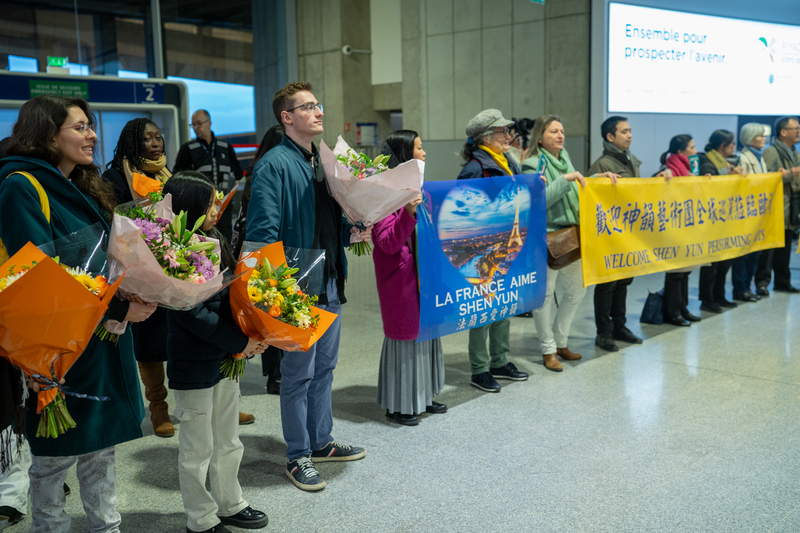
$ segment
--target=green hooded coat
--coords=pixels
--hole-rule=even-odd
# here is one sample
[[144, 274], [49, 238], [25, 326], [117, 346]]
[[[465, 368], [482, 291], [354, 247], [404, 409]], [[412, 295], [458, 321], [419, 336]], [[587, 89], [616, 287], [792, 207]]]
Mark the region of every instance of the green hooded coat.
[[[67, 409], [76, 422], [76, 427], [55, 438], [35, 438], [39, 417], [36, 413], [36, 394], [31, 395], [26, 423], [28, 440], [33, 454], [39, 456], [72, 456], [85, 454], [141, 437], [141, 424], [144, 412], [130, 328], [120, 337], [118, 345], [94, 337], [66, 375], [66, 385], [81, 394], [110, 397], [110, 401], [100, 401], [66, 396]], [[29, 241], [36, 245], [42, 245], [98, 223], [108, 232], [109, 226], [94, 201], [80, 191], [54, 167], [42, 160], [28, 157], [15, 156], [0, 159], [0, 236], [11, 257]], [[13, 171], [26, 171], [34, 175], [47, 193], [51, 211], [51, 221], [49, 225], [42, 211], [38, 194], [28, 179], [20, 175], [9, 176]]]

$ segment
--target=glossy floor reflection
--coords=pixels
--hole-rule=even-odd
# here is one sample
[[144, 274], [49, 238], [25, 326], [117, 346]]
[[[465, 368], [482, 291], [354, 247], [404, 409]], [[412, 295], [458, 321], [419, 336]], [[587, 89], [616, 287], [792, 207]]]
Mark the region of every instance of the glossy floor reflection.
[[[382, 331], [370, 259], [352, 259], [339, 362], [334, 381], [335, 437], [368, 448], [366, 459], [350, 464], [323, 463], [319, 469], [329, 486], [319, 494], [302, 493], [285, 478], [278, 398], [266, 395], [259, 362], [250, 366], [242, 383], [242, 410], [256, 414], [256, 424], [241, 428], [245, 451], [240, 477], [248, 502], [270, 514], [269, 532], [567, 532], [676, 531], [687, 532], [800, 532], [800, 296], [773, 293], [769, 298], [716, 315], [703, 313], [703, 321], [688, 328], [639, 325], [638, 318], [648, 291], [660, 289], [664, 274], [636, 278], [628, 295], [629, 327], [646, 339], [642, 346], [621, 345], [621, 352], [607, 353], [595, 348], [591, 288], [587, 293], [573, 326], [570, 348], [585, 355], [582, 361], [565, 364], [561, 374], [544, 369], [532, 319], [516, 318], [512, 321], [512, 361], [532, 376], [528, 381], [505, 385], [499, 394], [485, 394], [470, 386], [465, 333], [445, 338], [446, 387], [439, 399], [451, 408], [445, 415], [423, 415], [419, 427], [400, 427], [389, 422], [375, 402]], [[118, 447], [118, 508], [123, 517], [122, 532], [181, 532], [186, 528], [177, 478], [177, 438], [157, 439], [146, 422], [147, 437]], [[71, 473], [68, 511], [74, 518], [72, 531], [86, 531], [75, 478]], [[692, 311], [699, 313], [696, 298], [697, 273], [691, 274]], [[800, 258], [793, 256], [794, 285], [800, 286]], [[27, 531], [29, 520], [8, 531]]]

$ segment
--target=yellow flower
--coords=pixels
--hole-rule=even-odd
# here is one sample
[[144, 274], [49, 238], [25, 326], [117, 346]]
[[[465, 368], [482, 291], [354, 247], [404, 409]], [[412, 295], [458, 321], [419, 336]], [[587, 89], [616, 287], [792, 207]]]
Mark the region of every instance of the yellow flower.
[[89, 290], [95, 294], [99, 293], [99, 287], [96, 281], [90, 276], [86, 274], [81, 274], [76, 276], [75, 275], [75, 279], [83, 285]]
[[250, 301], [256, 303], [260, 302], [263, 298], [262, 294], [257, 287], [253, 286], [248, 286], [248, 294]]

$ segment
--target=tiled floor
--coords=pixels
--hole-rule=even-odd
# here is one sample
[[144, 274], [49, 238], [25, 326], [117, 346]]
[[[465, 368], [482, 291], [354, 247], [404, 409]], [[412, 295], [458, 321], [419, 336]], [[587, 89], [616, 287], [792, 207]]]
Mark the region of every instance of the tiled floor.
[[[637, 278], [628, 292], [629, 326], [646, 339], [642, 346], [625, 346], [617, 354], [595, 350], [591, 289], [587, 293], [574, 324], [569, 348], [584, 354], [583, 361], [566, 364], [560, 375], [543, 369], [532, 319], [512, 319], [512, 361], [532, 375], [529, 381], [507, 384], [499, 394], [487, 394], [470, 387], [465, 333], [444, 338], [447, 386], [439, 399], [451, 408], [445, 415], [424, 415], [419, 427], [400, 427], [389, 422], [374, 401], [382, 333], [370, 259], [352, 259], [343, 318], [342, 342], [333, 393], [336, 438], [368, 448], [367, 458], [351, 464], [325, 463], [319, 467], [329, 486], [319, 494], [303, 493], [286, 480], [277, 396], [266, 396], [259, 362], [250, 366], [242, 384], [242, 410], [256, 414], [257, 424], [241, 428], [245, 451], [240, 477], [248, 502], [270, 514], [269, 532], [571, 532], [676, 531], [687, 532], [800, 532], [800, 297], [774, 293], [767, 299], [716, 315], [703, 314], [703, 321], [688, 328], [639, 325], [638, 317], [648, 290], [657, 290], [663, 282], [663, 274]], [[177, 439], [158, 439], [145, 422], [146, 438], [117, 447], [118, 505], [126, 532], [180, 532], [186, 530], [177, 477]], [[86, 531], [74, 472], [67, 480], [73, 488], [67, 510], [74, 518], [72, 532]], [[800, 257], [794, 256], [794, 284], [800, 287]], [[27, 531], [29, 520], [8, 530]], [[696, 296], [697, 272], [689, 280]]]

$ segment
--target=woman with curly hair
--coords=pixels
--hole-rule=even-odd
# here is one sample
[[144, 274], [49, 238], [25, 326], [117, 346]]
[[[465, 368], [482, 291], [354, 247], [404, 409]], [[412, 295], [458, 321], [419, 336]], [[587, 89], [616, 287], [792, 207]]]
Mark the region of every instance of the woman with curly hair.
[[[35, 383], [27, 404], [26, 431], [33, 458], [29, 472], [31, 483], [32, 531], [69, 531], [71, 518], [64, 512], [65, 498], [63, 487], [68, 470], [75, 464], [81, 487], [80, 494], [91, 531], [118, 531], [121, 519], [115, 508], [115, 445], [142, 437], [141, 424], [144, 413], [133, 355], [132, 337], [127, 331], [119, 337], [118, 344], [93, 336], [66, 376], [66, 384], [89, 396], [108, 397], [110, 401], [97, 401], [67, 396], [64, 402], [78, 426], [55, 439], [35, 436], [39, 420], [36, 410], [38, 387]], [[109, 231], [109, 219], [117, 201], [112, 187], [101, 178], [92, 157], [97, 146], [95, 120], [88, 104], [84, 99], [58, 96], [38, 96], [23, 104], [7, 148], [7, 157], [0, 162], [0, 237], [11, 256], [29, 242], [42, 245], [96, 224]], [[147, 318], [156, 307], [114, 297], [104, 320], [138, 322]], [[44, 213], [34, 184], [18, 172], [26, 172], [35, 178], [47, 194], [51, 217], [49, 222]]]
[[166, 181], [172, 175], [166, 166], [165, 143], [160, 130], [156, 124], [147, 118], [138, 118], [130, 121], [124, 126], [114, 152], [114, 157], [108, 165], [103, 177], [112, 184], [119, 203], [124, 203], [142, 197], [133, 190], [133, 173], [139, 173], [162, 182]]

